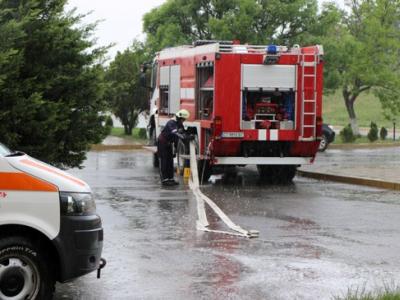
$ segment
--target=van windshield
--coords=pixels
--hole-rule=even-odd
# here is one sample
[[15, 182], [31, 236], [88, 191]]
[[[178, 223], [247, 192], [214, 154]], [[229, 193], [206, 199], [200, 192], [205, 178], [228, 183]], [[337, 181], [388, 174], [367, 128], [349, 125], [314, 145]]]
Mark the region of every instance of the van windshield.
[[7, 147], [0, 143], [0, 156], [2, 156], [3, 157], [11, 154], [11, 152]]

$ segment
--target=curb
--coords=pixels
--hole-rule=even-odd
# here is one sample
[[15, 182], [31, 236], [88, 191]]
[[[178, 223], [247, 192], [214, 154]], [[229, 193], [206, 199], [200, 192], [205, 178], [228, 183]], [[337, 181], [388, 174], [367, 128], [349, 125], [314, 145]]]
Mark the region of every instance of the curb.
[[321, 180], [331, 181], [349, 184], [360, 185], [379, 188], [395, 190], [400, 190], [400, 183], [395, 182], [391, 182], [373, 179], [354, 177], [322, 173], [299, 170], [298, 169], [297, 174], [304, 177]]
[[112, 150], [116, 151], [135, 150], [139, 150], [143, 149], [144, 145], [106, 145], [101, 144], [97, 145], [92, 145], [90, 149], [92, 151], [108, 151]]

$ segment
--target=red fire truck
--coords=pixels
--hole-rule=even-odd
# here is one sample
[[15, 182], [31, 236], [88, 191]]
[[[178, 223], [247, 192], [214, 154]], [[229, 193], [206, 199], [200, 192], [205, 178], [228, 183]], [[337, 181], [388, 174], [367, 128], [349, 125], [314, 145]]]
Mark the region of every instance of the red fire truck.
[[[287, 182], [292, 180], [299, 165], [312, 163], [317, 152], [321, 136], [322, 120], [323, 61], [323, 48], [319, 45], [301, 48], [297, 45], [291, 48], [280, 46], [243, 45], [233, 42], [211, 41], [198, 41], [192, 45], [165, 49], [157, 54], [152, 67], [152, 84], [151, 110], [154, 114], [151, 118], [150, 132], [154, 141], [167, 121], [180, 109], [187, 109], [192, 116], [185, 123], [187, 130], [196, 135], [200, 172], [206, 179], [211, 173], [211, 169], [216, 166], [234, 166], [257, 165], [260, 176], [268, 178], [276, 182]], [[188, 147], [181, 141], [177, 149], [178, 167], [181, 168], [188, 154]], [[158, 162], [155, 154], [154, 165]]]

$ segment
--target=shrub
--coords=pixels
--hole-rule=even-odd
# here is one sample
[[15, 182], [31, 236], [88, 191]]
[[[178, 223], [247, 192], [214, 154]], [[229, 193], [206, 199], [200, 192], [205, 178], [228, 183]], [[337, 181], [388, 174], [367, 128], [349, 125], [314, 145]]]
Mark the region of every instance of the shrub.
[[344, 143], [351, 143], [355, 141], [356, 139], [356, 137], [353, 132], [350, 124], [349, 124], [341, 130], [339, 134], [341, 138]]
[[387, 138], [388, 132], [386, 128], [384, 127], [382, 127], [380, 131], [380, 136], [381, 140], [385, 140]]
[[376, 124], [377, 123], [371, 122], [370, 127], [370, 129], [367, 136], [370, 142], [374, 142], [374, 141], [378, 140], [378, 128]]
[[111, 117], [112, 116], [107, 116], [105, 120], [105, 124], [106, 134], [108, 135], [110, 134], [113, 127], [113, 121]]
[[147, 133], [146, 128], [139, 128], [138, 135], [139, 138], [142, 139], [146, 139], [147, 137]]
[[113, 121], [111, 116], [107, 116], [106, 119], [105, 125], [108, 127], [113, 127]]

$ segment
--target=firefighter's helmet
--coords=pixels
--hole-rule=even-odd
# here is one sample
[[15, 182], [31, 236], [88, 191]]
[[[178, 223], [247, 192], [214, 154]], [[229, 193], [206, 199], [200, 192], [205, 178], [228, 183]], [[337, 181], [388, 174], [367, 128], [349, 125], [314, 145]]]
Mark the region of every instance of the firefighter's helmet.
[[175, 114], [177, 118], [180, 118], [187, 119], [191, 116], [190, 115], [189, 111], [185, 109], [182, 109], [180, 110]]

